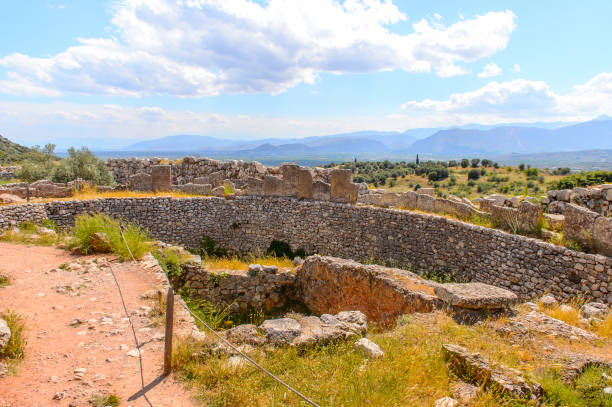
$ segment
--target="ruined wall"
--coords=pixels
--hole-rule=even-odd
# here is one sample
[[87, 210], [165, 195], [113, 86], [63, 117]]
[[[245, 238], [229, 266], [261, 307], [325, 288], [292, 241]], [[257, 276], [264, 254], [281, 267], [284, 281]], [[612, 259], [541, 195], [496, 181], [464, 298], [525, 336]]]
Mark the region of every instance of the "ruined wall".
[[[358, 260], [374, 257], [410, 267], [418, 271], [434, 271], [471, 276], [473, 280], [510, 289], [524, 298], [534, 297], [550, 291], [562, 299], [580, 294], [612, 304], [612, 258], [579, 252], [533, 239], [438, 216], [399, 210], [356, 206], [340, 203], [267, 197], [242, 196], [232, 200], [217, 198], [140, 198], [53, 202], [44, 204], [44, 211], [61, 226], [71, 226], [76, 214], [86, 212], [103, 212], [137, 222], [149, 229], [153, 236], [164, 241], [196, 246], [203, 234], [210, 236], [221, 246], [237, 252], [265, 251], [273, 240], [287, 241], [294, 249], [303, 248], [308, 253], [316, 253]], [[0, 225], [19, 220], [22, 215], [10, 212], [14, 207], [0, 207]], [[25, 204], [25, 208], [36, 208]]]
[[604, 216], [608, 216], [612, 215], [612, 184], [605, 184], [597, 186], [586, 188], [577, 187], [571, 190], [551, 190], [547, 192], [547, 196], [543, 200], [548, 213], [564, 214], [567, 206], [570, 202], [576, 205], [580, 206]]
[[563, 222], [563, 230], [566, 237], [574, 241], [579, 243], [587, 249], [610, 256], [612, 256], [612, 217], [601, 216], [597, 213], [577, 205], [571, 203], [567, 205]]

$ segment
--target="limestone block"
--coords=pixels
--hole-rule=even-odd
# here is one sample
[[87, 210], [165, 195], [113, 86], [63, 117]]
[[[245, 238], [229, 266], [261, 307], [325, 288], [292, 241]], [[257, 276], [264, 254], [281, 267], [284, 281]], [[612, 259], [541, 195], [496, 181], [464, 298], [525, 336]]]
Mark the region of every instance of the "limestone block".
[[518, 214], [519, 218], [520, 226], [523, 230], [530, 231], [535, 230], [542, 216], [542, 212], [540, 206], [529, 202], [524, 199], [518, 206]]
[[254, 177], [249, 177], [247, 180], [247, 190], [249, 195], [264, 195], [264, 181], [256, 178]]
[[421, 188], [417, 190], [417, 193], [420, 194], [428, 195], [433, 197], [435, 194], [435, 189], [433, 188]]
[[264, 195], [269, 196], [284, 196], [284, 184], [282, 178], [275, 176], [269, 175], [264, 177]]
[[368, 193], [370, 194], [365, 194], [359, 195], [358, 202], [365, 205], [380, 205], [382, 194], [374, 193]]
[[612, 189], [607, 189], [603, 191], [603, 198], [608, 201], [612, 201]]
[[435, 198], [429, 195], [423, 194], [417, 194], [417, 202], [416, 209], [426, 212], [433, 212], [434, 210]]
[[209, 175], [209, 181], [212, 186], [215, 187], [221, 186], [225, 178], [225, 175], [223, 171], [216, 171], [218, 172], [214, 172]]
[[193, 182], [195, 184], [210, 184], [210, 177], [208, 176], [199, 176], [201, 177], [196, 177]]
[[302, 199], [313, 199], [313, 177], [312, 173], [310, 169], [305, 167], [300, 167], [298, 171], [297, 198]]
[[456, 307], [472, 309], [504, 309], [509, 307], [518, 301], [517, 295], [508, 290], [490, 285], [481, 283], [448, 283], [434, 287], [434, 291], [442, 301], [452, 306]]
[[281, 175], [283, 182], [284, 196], [288, 196], [295, 197], [298, 195], [298, 191], [299, 171], [300, 168], [297, 164], [285, 163], [280, 165], [280, 169]]
[[363, 194], [368, 194], [369, 192], [369, 187], [367, 183], [366, 182], [362, 182], [357, 184], [358, 186], [358, 190], [360, 195]]
[[563, 232], [566, 237], [587, 247], [594, 247], [594, 230], [595, 222], [599, 215], [598, 214], [587, 209], [570, 203], [566, 205], [564, 215]]
[[334, 169], [330, 172], [331, 194], [331, 200], [334, 202], [338, 202], [356, 204], [358, 197], [358, 186], [352, 183], [352, 172], [348, 169]]
[[362, 338], [354, 343], [354, 347], [361, 352], [368, 358], [379, 358], [384, 356], [384, 352], [382, 350], [377, 344], [370, 340], [366, 338]]
[[566, 202], [569, 202], [571, 197], [571, 192], [573, 191], [565, 189], [567, 190], [561, 190], [557, 191], [557, 196], [556, 196], [558, 200]]
[[172, 191], [172, 171], [170, 165], [156, 165], [151, 167], [152, 187], [153, 191]]
[[417, 193], [413, 191], [408, 191], [402, 194], [401, 193], [400, 202], [400, 206], [410, 209], [415, 209], [417, 206]]
[[152, 191], [152, 179], [151, 175], [144, 173], [138, 173], [133, 175], [129, 176], [128, 183], [130, 190], [137, 191]]
[[379, 204], [382, 206], [389, 207], [394, 207], [399, 206], [401, 196], [397, 193], [392, 193], [388, 192], [390, 193], [385, 193], [381, 195], [380, 202]]
[[329, 201], [331, 198], [331, 185], [322, 181], [314, 181], [312, 187], [313, 195], [313, 199], [319, 201]]
[[612, 218], [609, 217], [599, 216], [595, 222], [593, 235], [595, 247], [596, 251], [601, 254], [612, 257]]
[[225, 187], [221, 186], [216, 186], [218, 187], [213, 188], [211, 192], [213, 196], [222, 197], [226, 196], [225, 195]]

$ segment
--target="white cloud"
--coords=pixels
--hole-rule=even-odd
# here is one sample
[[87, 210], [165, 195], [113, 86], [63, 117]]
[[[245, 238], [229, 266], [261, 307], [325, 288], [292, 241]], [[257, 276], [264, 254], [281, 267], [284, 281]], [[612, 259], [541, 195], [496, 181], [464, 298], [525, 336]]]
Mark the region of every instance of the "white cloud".
[[519, 73], [521, 69], [519, 64], [515, 64], [513, 67], [513, 71], [518, 73], [518, 71]]
[[447, 64], [449, 65], [442, 66], [436, 69], [436, 74], [441, 77], [445, 78], [459, 75], [463, 75], [469, 73], [470, 71], [460, 66], [458, 66], [454, 64]]
[[490, 82], [481, 88], [470, 92], [452, 94], [447, 100], [436, 100], [408, 101], [401, 106], [408, 115], [426, 115], [433, 121], [454, 120], [452, 121], [491, 123], [507, 121], [548, 120], [583, 120], [602, 114], [612, 114], [612, 73], [601, 73], [583, 85], [575, 86], [573, 91], [567, 94], [560, 94], [553, 91], [546, 82], [521, 79], [505, 82]]
[[486, 64], [482, 72], [480, 72], [477, 76], [480, 78], [484, 78], [493, 77], [501, 75], [502, 71], [502, 70], [497, 64], [493, 63], [489, 63], [487, 64]]
[[138, 96], [144, 94], [156, 94], [194, 97], [224, 94], [267, 92], [274, 93], [282, 92], [302, 82], [313, 83], [320, 73], [367, 73], [399, 69], [411, 72], [435, 72], [443, 76], [465, 73], [455, 64], [470, 62], [492, 55], [505, 48], [515, 27], [515, 16], [511, 11], [491, 12], [445, 26], [438, 21], [431, 23], [424, 19], [412, 24], [413, 32], [405, 35], [392, 32], [389, 27], [408, 18], [389, 0], [347, 0], [342, 3], [335, 0], [271, 0], [263, 6], [247, 0], [124, 0], [114, 5], [112, 22], [120, 38], [79, 39], [80, 44], [48, 58], [37, 58], [17, 53], [0, 58], [0, 62], [27, 92], [21, 91], [5, 81], [0, 81], [0, 92], [15, 94], [29, 94], [38, 89], [40, 94], [72, 93]]

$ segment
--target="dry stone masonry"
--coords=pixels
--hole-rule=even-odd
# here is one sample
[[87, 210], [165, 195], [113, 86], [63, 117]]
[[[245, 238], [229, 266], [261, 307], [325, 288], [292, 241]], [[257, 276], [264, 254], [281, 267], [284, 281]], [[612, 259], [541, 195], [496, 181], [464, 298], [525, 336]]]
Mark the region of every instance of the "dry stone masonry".
[[232, 200], [205, 197], [176, 199], [163, 197], [116, 199], [99, 199], [84, 201], [61, 201], [0, 207], [0, 229], [25, 221], [52, 218], [62, 227], [71, 227], [77, 214], [102, 212], [114, 217], [134, 221], [148, 229], [155, 238], [197, 248], [203, 235], [211, 237], [219, 246], [238, 253], [265, 252], [273, 240], [287, 242], [293, 249], [357, 260], [373, 258], [408, 267], [418, 272], [430, 271], [448, 274], [467, 280], [486, 283], [511, 290], [521, 298], [531, 298], [551, 292], [558, 298], [565, 299], [580, 295], [605, 303], [612, 303], [612, 257], [579, 252], [531, 238], [482, 227], [439, 216], [400, 210], [280, 197], [239, 196]]

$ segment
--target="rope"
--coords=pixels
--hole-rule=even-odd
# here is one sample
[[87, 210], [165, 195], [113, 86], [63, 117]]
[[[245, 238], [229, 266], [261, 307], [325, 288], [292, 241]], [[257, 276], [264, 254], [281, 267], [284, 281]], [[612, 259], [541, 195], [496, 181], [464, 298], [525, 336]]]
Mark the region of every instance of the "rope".
[[[210, 326], [204, 321], [190, 310], [186, 304], [179, 302], [187, 311], [194, 318], [204, 325], [208, 330], [224, 343], [231, 348], [237, 353], [274, 380], [295, 394], [314, 407], [320, 407], [319, 405], [285, 382], [277, 377], [255, 361], [241, 351], [235, 346], [220, 335]], [[133, 261], [136, 261], [123, 234], [123, 229], [120, 222], [120, 233]], [[141, 374], [142, 376], [142, 369]]]
[[[142, 360], [142, 356], [136, 334], [135, 329], [127, 309], [121, 289], [115, 274], [109, 262], [109, 267], [119, 293], [125, 314], [128, 319], [136, 346], [138, 353], [140, 373], [141, 383], [141, 390], [144, 391], [145, 387], [144, 380]], [[150, 407], [154, 407], [153, 406], [145, 394], [143, 394], [145, 400], [146, 400]]]

